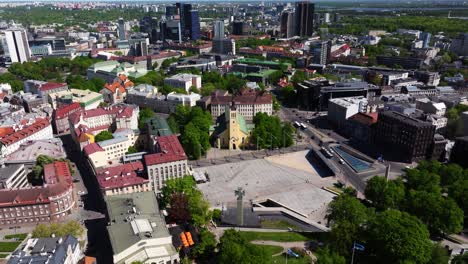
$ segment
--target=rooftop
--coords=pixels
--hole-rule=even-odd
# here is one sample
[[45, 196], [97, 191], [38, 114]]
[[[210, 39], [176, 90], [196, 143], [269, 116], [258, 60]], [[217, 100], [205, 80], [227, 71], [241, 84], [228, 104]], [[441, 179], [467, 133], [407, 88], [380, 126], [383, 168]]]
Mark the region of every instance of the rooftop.
[[156, 150], [157, 148], [158, 153], [150, 154], [144, 156], [144, 159], [147, 166], [165, 163], [183, 160], [188, 159], [176, 135], [171, 135], [169, 136], [163, 136], [157, 137]]
[[105, 190], [108, 189], [120, 188], [149, 182], [150, 181], [142, 176], [144, 169], [143, 165], [141, 161], [136, 161], [138, 162], [134, 162], [123, 164], [118, 166], [110, 167], [103, 169], [99, 169], [96, 173], [96, 177], [100, 186], [100, 188]]
[[35, 162], [39, 155], [44, 155], [51, 156], [57, 158], [66, 158], [65, 150], [63, 148], [62, 141], [58, 138], [52, 138], [50, 139], [44, 140], [30, 141], [22, 144], [18, 150], [14, 152], [6, 158], [6, 163], [13, 162], [22, 162], [20, 163], [29, 162]]
[[141, 192], [114, 196], [108, 196], [105, 198], [108, 211], [109, 221], [110, 225], [107, 227], [114, 254], [117, 254], [141, 241], [149, 239], [171, 237], [166, 227], [165, 221], [159, 213], [159, 209], [155, 192]]
[[0, 138], [0, 142], [5, 145], [10, 145], [15, 143], [36, 133], [49, 126], [50, 126], [50, 121], [47, 119], [37, 119], [34, 123], [26, 127], [6, 136], [2, 138]]

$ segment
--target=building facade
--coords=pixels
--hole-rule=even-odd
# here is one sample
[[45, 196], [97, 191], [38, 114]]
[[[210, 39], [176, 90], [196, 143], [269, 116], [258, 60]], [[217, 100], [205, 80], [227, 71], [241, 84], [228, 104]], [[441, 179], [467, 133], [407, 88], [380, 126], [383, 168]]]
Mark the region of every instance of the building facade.
[[246, 121], [251, 122], [257, 113], [261, 112], [266, 114], [271, 115], [273, 111], [273, 106], [272, 95], [266, 92], [262, 91], [258, 91], [247, 89], [243, 89], [235, 95], [220, 95], [216, 94], [212, 95], [210, 107], [211, 112], [213, 119], [215, 119], [226, 111], [226, 107], [230, 107], [232, 105], [236, 107], [238, 113], [244, 117]]
[[21, 63], [26, 62], [30, 59], [31, 55], [31, 51], [28, 43], [28, 39], [26, 30], [22, 29], [14, 29], [10, 30], [6, 30], [1, 32], [1, 37], [3, 49], [5, 52], [5, 56], [9, 59], [9, 63], [13, 63], [17, 62]]
[[0, 189], [11, 189], [24, 188], [30, 186], [27, 177], [27, 172], [24, 164], [11, 164], [13, 165], [3, 166], [0, 167]]
[[14, 126], [14, 132], [1, 138], [0, 139], [0, 158], [4, 158], [19, 149], [21, 145], [29, 141], [34, 140], [49, 139], [53, 137], [53, 133], [51, 124], [48, 119], [37, 119], [34, 123], [25, 126], [19, 125]]
[[5, 226], [23, 224], [36, 224], [42, 222], [47, 222], [63, 220], [71, 213], [75, 207], [75, 197], [71, 174], [67, 163], [58, 161], [44, 166], [44, 185], [40, 187], [36, 187], [17, 189], [10, 189], [0, 190], [0, 225]]
[[146, 166], [151, 189], [159, 193], [167, 180], [176, 178], [180, 178], [188, 174], [187, 157], [176, 135], [171, 135], [169, 136], [163, 136], [157, 137], [155, 147], [156, 153], [145, 155], [144, 159]]
[[390, 147], [395, 154], [398, 153], [398, 156], [403, 160], [409, 162], [418, 161], [424, 159], [430, 155], [431, 149], [434, 141], [435, 127], [429, 122], [422, 121], [394, 111], [386, 111], [379, 113], [378, 122], [376, 123], [373, 137], [375, 143], [384, 147]]
[[198, 89], [201, 88], [201, 83], [202, 79], [200, 75], [182, 73], [166, 78], [165, 77], [164, 83], [170, 86], [177, 88], [181, 88], [185, 90], [187, 92], [189, 92], [191, 86], [192, 87], [193, 86]]

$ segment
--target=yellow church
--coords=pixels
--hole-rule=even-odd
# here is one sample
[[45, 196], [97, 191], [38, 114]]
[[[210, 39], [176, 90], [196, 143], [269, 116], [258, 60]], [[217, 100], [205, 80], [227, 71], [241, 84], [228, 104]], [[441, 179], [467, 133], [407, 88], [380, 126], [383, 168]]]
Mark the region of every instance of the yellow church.
[[212, 139], [214, 147], [227, 149], [231, 150], [242, 149], [248, 144], [251, 131], [253, 127], [253, 124], [247, 124], [243, 116], [239, 114], [234, 106], [226, 106], [226, 110], [224, 114], [220, 115], [216, 120], [216, 124], [213, 128]]

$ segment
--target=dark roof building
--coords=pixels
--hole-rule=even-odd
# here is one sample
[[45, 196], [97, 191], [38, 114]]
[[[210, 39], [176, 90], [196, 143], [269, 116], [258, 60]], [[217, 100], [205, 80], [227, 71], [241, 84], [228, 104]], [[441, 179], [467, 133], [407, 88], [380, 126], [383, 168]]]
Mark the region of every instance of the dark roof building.
[[433, 142], [434, 144], [435, 127], [429, 122], [424, 121], [393, 111], [385, 111], [380, 113], [379, 112], [378, 120], [375, 126], [373, 138], [376, 144], [391, 150], [390, 155], [395, 157], [403, 161], [410, 162], [418, 161], [432, 156]]
[[452, 162], [456, 163], [465, 168], [468, 168], [468, 136], [464, 136], [466, 137], [458, 137], [455, 142], [455, 144], [451, 151], [450, 160]]

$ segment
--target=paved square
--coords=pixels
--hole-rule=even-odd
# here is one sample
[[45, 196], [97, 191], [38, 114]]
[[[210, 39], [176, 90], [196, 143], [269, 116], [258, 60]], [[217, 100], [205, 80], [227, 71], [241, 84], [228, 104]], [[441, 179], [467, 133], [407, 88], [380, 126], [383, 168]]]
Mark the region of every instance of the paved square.
[[[305, 170], [298, 169], [293, 167], [300, 165], [293, 162], [288, 166], [276, 163], [275, 158], [263, 159], [237, 162], [194, 169], [197, 171], [208, 174], [210, 182], [199, 184], [198, 186], [212, 206], [218, 208], [234, 203], [236, 199], [234, 194], [234, 190], [241, 186], [245, 191], [244, 201], [272, 199], [305, 215], [312, 219], [323, 219], [323, 215], [329, 202], [333, 199], [334, 195], [320, 188], [323, 186], [329, 186], [335, 180], [332, 178], [321, 178], [309, 163], [303, 166], [311, 166]], [[305, 156], [306, 152], [298, 152], [284, 155], [277, 156], [283, 163], [294, 158], [300, 158]], [[303, 162], [308, 162], [305, 158]]]

